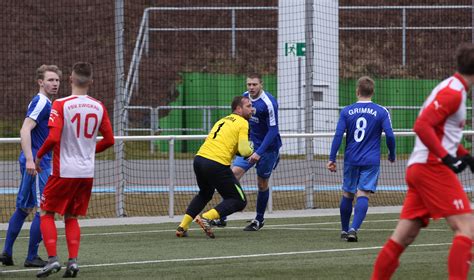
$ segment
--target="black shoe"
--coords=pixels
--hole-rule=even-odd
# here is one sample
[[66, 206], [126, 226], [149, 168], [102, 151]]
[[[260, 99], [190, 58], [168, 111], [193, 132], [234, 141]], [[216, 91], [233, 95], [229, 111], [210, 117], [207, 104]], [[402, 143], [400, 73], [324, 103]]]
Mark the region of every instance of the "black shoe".
[[347, 242], [358, 242], [357, 232], [355, 230], [351, 229], [347, 234]]
[[341, 231], [341, 233], [340, 237], [342, 241], [347, 241], [348, 233], [344, 231]]
[[243, 230], [246, 231], [257, 231], [261, 229], [264, 225], [264, 221], [260, 222], [259, 221], [254, 219], [255, 220], [250, 221], [250, 224], [246, 226]]
[[181, 227], [179, 226], [176, 231], [176, 236], [179, 237], [188, 237], [188, 235], [187, 230], [185, 230]]
[[47, 277], [52, 274], [57, 272], [60, 271], [61, 267], [60, 263], [59, 262], [56, 257], [53, 259], [50, 258], [47, 265], [42, 268], [37, 274], [37, 278], [43, 278]]
[[77, 261], [73, 260], [74, 261], [68, 261], [66, 270], [62, 277], [65, 278], [75, 278], [77, 275], [79, 271], [79, 270], [78, 266]]
[[38, 256], [37, 256], [31, 260], [25, 260], [24, 265], [24, 267], [42, 267], [46, 266], [48, 262], [46, 261], [45, 261]]
[[217, 219], [215, 220], [211, 220], [211, 226], [214, 226], [222, 228], [226, 227], [227, 223], [227, 221], [222, 219]]
[[215, 237], [215, 236], [212, 229], [210, 224], [210, 220], [204, 218], [199, 215], [197, 217], [196, 215], [195, 221], [203, 230], [208, 237], [214, 239]]
[[14, 264], [12, 257], [13, 256], [8, 255], [6, 252], [2, 252], [4, 253], [0, 254], [0, 261], [3, 265], [8, 266], [13, 266]]

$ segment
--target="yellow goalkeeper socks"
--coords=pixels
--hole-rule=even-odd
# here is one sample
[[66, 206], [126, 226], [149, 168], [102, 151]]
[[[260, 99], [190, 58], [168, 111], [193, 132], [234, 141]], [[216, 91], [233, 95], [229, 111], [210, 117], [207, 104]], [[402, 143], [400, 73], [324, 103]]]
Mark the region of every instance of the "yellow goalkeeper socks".
[[221, 218], [220, 217], [220, 215], [214, 208], [210, 210], [203, 214], [202, 217], [209, 220], [213, 220]]
[[185, 214], [179, 226], [180, 228], [181, 226], [184, 230], [188, 230], [189, 228], [189, 226], [193, 220], [193, 219], [190, 215], [186, 214]]

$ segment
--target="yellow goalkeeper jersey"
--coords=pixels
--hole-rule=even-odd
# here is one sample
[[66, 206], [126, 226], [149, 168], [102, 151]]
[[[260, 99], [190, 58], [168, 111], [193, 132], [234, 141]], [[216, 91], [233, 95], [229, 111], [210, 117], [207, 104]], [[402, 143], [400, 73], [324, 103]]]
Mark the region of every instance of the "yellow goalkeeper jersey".
[[236, 114], [230, 114], [216, 122], [207, 137], [205, 141], [196, 154], [200, 156], [220, 163], [224, 165], [230, 165], [233, 158], [237, 153], [241, 156], [246, 157], [250, 156], [253, 152], [253, 150], [249, 142], [249, 125], [247, 120]]

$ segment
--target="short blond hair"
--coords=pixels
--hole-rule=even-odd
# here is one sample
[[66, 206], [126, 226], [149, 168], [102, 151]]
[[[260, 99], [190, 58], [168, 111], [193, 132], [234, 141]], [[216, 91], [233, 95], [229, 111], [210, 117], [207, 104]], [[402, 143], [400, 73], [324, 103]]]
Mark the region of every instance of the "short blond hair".
[[62, 76], [62, 72], [57, 65], [48, 65], [44, 64], [42, 65], [36, 69], [36, 80], [43, 80], [45, 72], [52, 72], [56, 73], [59, 77], [60, 79]]
[[374, 80], [367, 76], [362, 76], [357, 82], [357, 90], [362, 97], [370, 97], [374, 94], [374, 90], [375, 84]]

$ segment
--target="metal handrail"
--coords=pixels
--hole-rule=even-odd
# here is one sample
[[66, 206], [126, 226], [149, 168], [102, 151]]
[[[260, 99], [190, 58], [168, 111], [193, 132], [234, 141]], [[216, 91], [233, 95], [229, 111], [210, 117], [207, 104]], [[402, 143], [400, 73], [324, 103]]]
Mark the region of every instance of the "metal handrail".
[[419, 5], [413, 6], [405, 6], [399, 5], [401, 6], [343, 6], [339, 7], [339, 10], [400, 10], [402, 18], [402, 26], [396, 27], [392, 26], [382, 27], [339, 27], [339, 30], [345, 30], [349, 31], [358, 30], [402, 30], [402, 65], [405, 66], [406, 64], [406, 31], [409, 30], [469, 30], [473, 28], [472, 26], [464, 27], [466, 26], [441, 26], [407, 27], [407, 15], [406, 10], [421, 10], [444, 9], [472, 9], [472, 6], [468, 5], [443, 5], [423, 6]]

